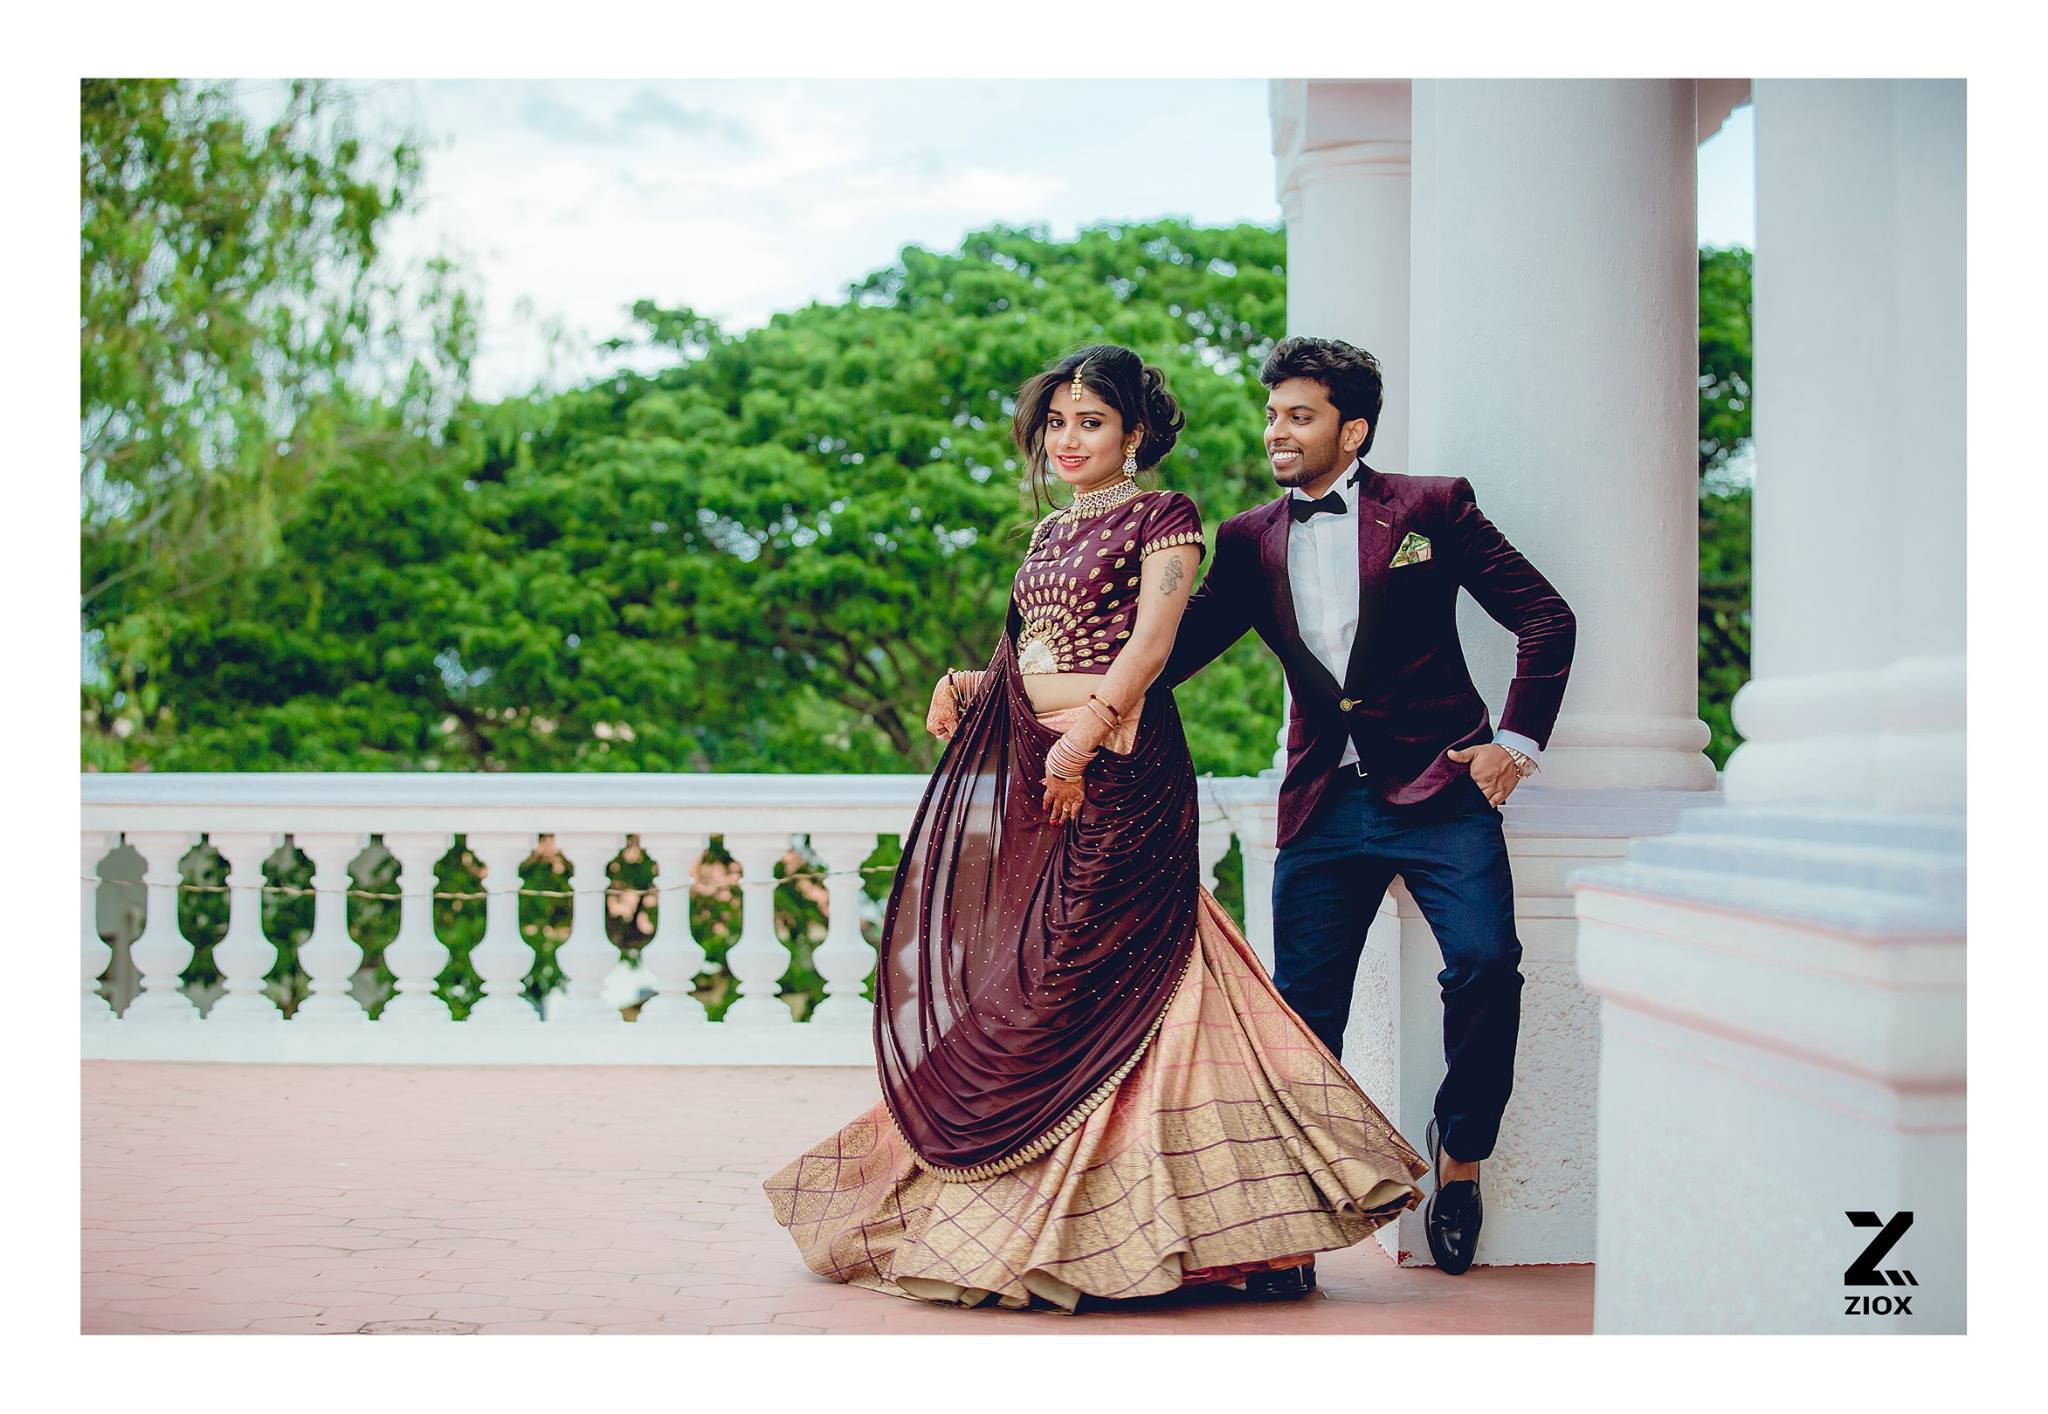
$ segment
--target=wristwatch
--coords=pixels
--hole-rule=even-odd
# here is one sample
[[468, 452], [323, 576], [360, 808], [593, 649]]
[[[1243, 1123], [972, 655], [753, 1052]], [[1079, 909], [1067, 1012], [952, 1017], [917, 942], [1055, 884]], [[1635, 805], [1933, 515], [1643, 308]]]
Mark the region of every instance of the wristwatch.
[[1511, 758], [1519, 778], [1525, 780], [1537, 770], [1536, 763], [1526, 754], [1512, 747], [1497, 743]]

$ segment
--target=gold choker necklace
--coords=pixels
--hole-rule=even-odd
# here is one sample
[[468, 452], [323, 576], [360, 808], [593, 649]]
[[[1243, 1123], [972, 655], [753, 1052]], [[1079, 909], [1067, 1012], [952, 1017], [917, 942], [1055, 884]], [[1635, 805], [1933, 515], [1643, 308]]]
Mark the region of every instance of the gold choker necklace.
[[1116, 483], [1093, 491], [1077, 494], [1069, 504], [1068, 511], [1073, 518], [1087, 518], [1111, 509], [1138, 494], [1140, 489], [1134, 479], [1126, 477]]

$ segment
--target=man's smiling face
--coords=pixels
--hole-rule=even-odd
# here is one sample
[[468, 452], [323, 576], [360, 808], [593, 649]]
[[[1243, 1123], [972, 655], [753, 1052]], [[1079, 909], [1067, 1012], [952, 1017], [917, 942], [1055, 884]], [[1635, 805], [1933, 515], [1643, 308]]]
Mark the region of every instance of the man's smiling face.
[[[1342, 469], [1364, 439], [1366, 424], [1363, 418], [1344, 424], [1324, 385], [1315, 379], [1294, 376], [1271, 388], [1266, 405], [1265, 447], [1276, 484], [1282, 487], [1308, 486]], [[1345, 436], [1348, 427], [1354, 435]]]

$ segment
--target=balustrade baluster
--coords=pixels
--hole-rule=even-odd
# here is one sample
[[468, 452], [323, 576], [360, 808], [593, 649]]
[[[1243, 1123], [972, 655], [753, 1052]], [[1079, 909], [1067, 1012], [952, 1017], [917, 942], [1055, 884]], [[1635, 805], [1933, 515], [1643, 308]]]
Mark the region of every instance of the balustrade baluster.
[[876, 848], [878, 836], [873, 833], [832, 833], [811, 835], [811, 843], [828, 867], [828, 932], [824, 944], [813, 954], [813, 965], [826, 981], [826, 994], [809, 1019], [820, 1024], [871, 1026], [873, 1005], [862, 995], [865, 981], [874, 968], [876, 955], [861, 929], [862, 906], [865, 895], [859, 868]]
[[642, 835], [641, 844], [656, 864], [659, 918], [654, 935], [641, 949], [641, 968], [656, 991], [638, 1010], [637, 1024], [700, 1024], [708, 1020], [704, 1004], [694, 996], [695, 978], [705, 969], [706, 955], [692, 933], [690, 901], [696, 866], [709, 843], [705, 833]]
[[98, 982], [112, 964], [113, 952], [98, 931], [98, 876], [101, 865], [114, 846], [114, 832], [99, 830], [81, 830], [82, 924], [80, 956], [82, 991], [82, 1023], [101, 1024], [117, 1020], [116, 1014], [107, 999], [99, 993]]
[[1274, 926], [1272, 910], [1272, 891], [1277, 849], [1273, 842], [1276, 836], [1276, 820], [1269, 810], [1252, 810], [1239, 823], [1238, 836], [1242, 850], [1246, 939], [1270, 975], [1274, 967]]
[[394, 994], [379, 1013], [379, 1021], [412, 1024], [446, 1022], [451, 1018], [449, 1003], [435, 993], [439, 976], [448, 964], [449, 950], [435, 933], [433, 895], [436, 885], [435, 866], [451, 845], [450, 836], [444, 832], [386, 832], [382, 837], [384, 847], [399, 864], [400, 922], [397, 934], [385, 950], [384, 959], [395, 978]]
[[535, 964], [535, 954], [519, 929], [519, 867], [532, 852], [534, 837], [528, 833], [486, 832], [467, 835], [468, 848], [484, 863], [486, 871], [487, 912], [484, 935], [470, 952], [470, 964], [482, 981], [483, 994], [469, 1013], [470, 1020], [514, 1024], [539, 1023], [539, 1014], [523, 995], [522, 983]]
[[570, 934], [555, 955], [564, 983], [564, 994], [550, 998], [550, 1019], [572, 1024], [622, 1024], [621, 1010], [604, 999], [603, 990], [608, 973], [621, 961], [619, 951], [609, 940], [606, 923], [608, 895], [594, 891], [608, 885], [607, 868], [623, 844], [622, 831], [557, 833], [554, 842], [570, 865], [568, 889], [573, 893]]
[[176, 1022], [197, 1021], [200, 1015], [197, 1005], [180, 990], [180, 976], [193, 960], [194, 946], [181, 932], [178, 919], [178, 887], [182, 881], [180, 861], [197, 837], [194, 831], [140, 831], [125, 833], [126, 841], [145, 861], [145, 924], [129, 950], [140, 977], [140, 990], [124, 1014], [124, 1021]]
[[282, 835], [275, 832], [211, 832], [208, 839], [227, 864], [229, 919], [227, 931], [213, 949], [214, 965], [221, 975], [225, 991], [206, 1014], [209, 1021], [279, 1023], [285, 1019], [281, 1007], [265, 990], [265, 978], [277, 962], [277, 950], [264, 933], [262, 923], [263, 861], [280, 846]]
[[725, 1014], [726, 1021], [749, 1025], [791, 1024], [793, 1020], [787, 1004], [778, 996], [778, 983], [789, 967], [789, 954], [776, 935], [774, 924], [775, 867], [789, 847], [787, 833], [745, 833], [726, 836], [726, 847], [742, 869], [743, 916], [740, 935], [726, 956], [726, 965], [738, 983], [738, 997]]
[[293, 1013], [294, 1020], [322, 1024], [354, 1024], [368, 1021], [367, 1009], [348, 989], [363, 960], [362, 949], [347, 932], [347, 891], [352, 885], [348, 866], [367, 844], [366, 832], [293, 832], [293, 842], [313, 862], [314, 922], [310, 936], [299, 950], [298, 961], [308, 980], [309, 992]]
[[[1201, 884], [1213, 894], [1217, 887], [1217, 869], [1227, 853], [1234, 834], [1234, 826], [1228, 817], [1203, 822], [1198, 829], [1198, 851], [1199, 877]], [[1210, 813], [1213, 807], [1204, 802], [1204, 814]]]

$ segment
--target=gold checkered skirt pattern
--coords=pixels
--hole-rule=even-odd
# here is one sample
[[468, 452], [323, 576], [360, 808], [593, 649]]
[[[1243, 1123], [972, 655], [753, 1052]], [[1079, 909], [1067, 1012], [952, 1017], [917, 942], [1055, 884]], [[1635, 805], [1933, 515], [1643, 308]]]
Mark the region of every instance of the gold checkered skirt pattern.
[[763, 1184], [770, 1203], [812, 1271], [855, 1286], [936, 1302], [1076, 1308], [1082, 1293], [1107, 1299], [1153, 1296], [1186, 1284], [1231, 1280], [1249, 1271], [1297, 1264], [1313, 1253], [1353, 1245], [1422, 1198], [1415, 1182], [1428, 1167], [1281, 998], [1233, 921], [1204, 889], [1197, 915], [1198, 951], [1152, 1042], [1109, 1100], [1046, 1154], [1008, 1173], [966, 1182], [937, 1177], [918, 1168], [881, 1103], [792, 1161]]

